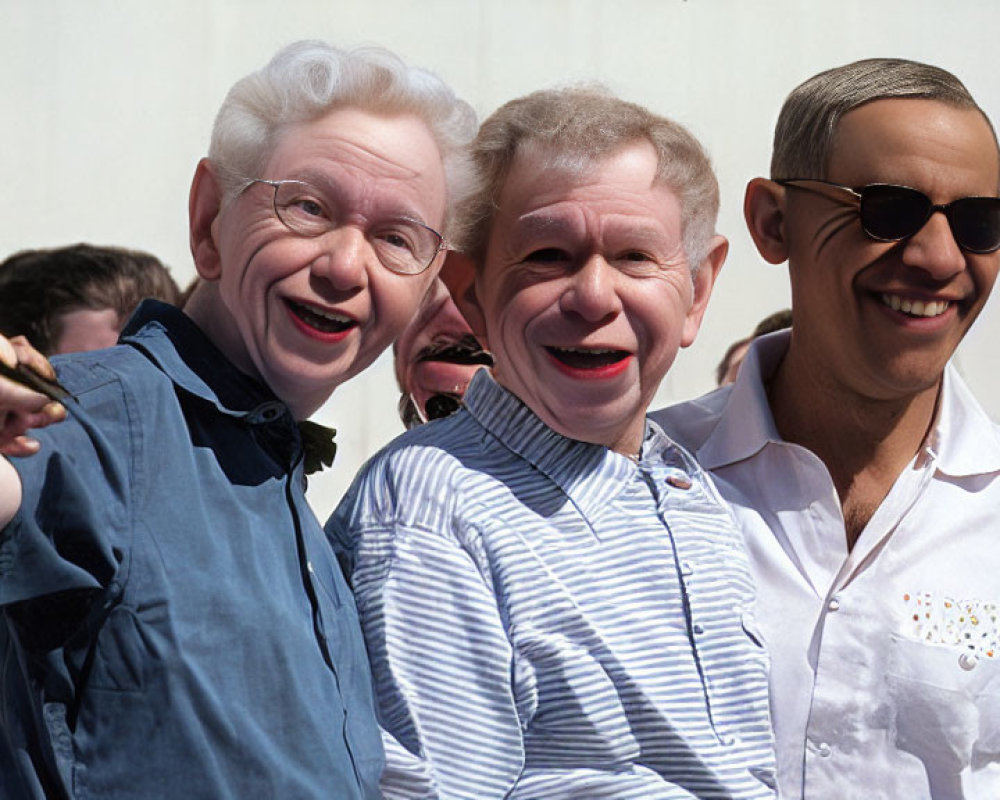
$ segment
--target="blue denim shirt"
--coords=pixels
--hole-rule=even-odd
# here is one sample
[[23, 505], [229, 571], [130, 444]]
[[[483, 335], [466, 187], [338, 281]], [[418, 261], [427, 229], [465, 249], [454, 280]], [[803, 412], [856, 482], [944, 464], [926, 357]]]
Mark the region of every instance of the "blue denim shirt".
[[0, 727], [0, 797], [375, 798], [383, 758], [372, 706], [369, 670], [354, 603], [320, 526], [304, 498], [301, 441], [291, 413], [266, 387], [236, 370], [180, 311], [151, 301], [140, 307], [116, 348], [55, 360], [60, 380], [75, 396], [67, 421], [38, 432], [41, 453], [15, 462], [25, 488], [22, 509], [0, 535]]

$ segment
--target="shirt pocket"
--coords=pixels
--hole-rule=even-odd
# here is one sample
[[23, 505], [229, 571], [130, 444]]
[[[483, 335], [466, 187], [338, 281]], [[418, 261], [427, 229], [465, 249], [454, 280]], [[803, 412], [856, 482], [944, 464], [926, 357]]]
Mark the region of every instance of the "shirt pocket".
[[890, 638], [886, 677], [891, 721], [890, 734], [898, 748], [915, 756], [923, 762], [932, 784], [951, 785], [953, 792], [941, 796], [963, 797], [961, 786], [974, 775], [989, 781], [991, 796], [1000, 797], [1000, 661], [961, 647], [924, 642], [895, 635]]

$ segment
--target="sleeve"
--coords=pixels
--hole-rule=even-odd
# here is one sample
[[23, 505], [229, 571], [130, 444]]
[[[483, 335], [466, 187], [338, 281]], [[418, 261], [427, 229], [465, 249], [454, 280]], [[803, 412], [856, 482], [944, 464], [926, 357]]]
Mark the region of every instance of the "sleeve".
[[112, 583], [122, 557], [125, 504], [128, 492], [127, 459], [120, 445], [116, 446], [97, 433], [91, 424], [75, 417], [37, 433], [43, 447], [37, 455], [12, 460], [22, 483], [23, 498], [19, 511], [0, 532], [0, 603], [21, 631], [22, 642], [31, 649], [49, 649], [62, 643], [88, 611], [89, 601]]
[[513, 788], [524, 766], [522, 731], [515, 704], [511, 674], [511, 650], [492, 588], [471, 556], [451, 536], [417, 527], [392, 524], [355, 532], [353, 578], [357, 602], [373, 668], [380, 722], [385, 730], [386, 764], [381, 786], [386, 798], [502, 798]]

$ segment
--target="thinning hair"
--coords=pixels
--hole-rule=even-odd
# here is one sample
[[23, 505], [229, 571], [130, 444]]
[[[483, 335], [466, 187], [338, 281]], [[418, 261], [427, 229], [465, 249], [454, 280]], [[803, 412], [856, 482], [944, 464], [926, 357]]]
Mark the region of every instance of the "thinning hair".
[[803, 82], [789, 94], [782, 107], [775, 129], [771, 166], [771, 179], [810, 178], [825, 179], [838, 125], [843, 116], [859, 106], [881, 99], [900, 98], [915, 98], [935, 100], [957, 108], [978, 110], [990, 127], [996, 141], [996, 134], [988, 118], [959, 79], [945, 69], [913, 61], [889, 58], [873, 58], [858, 61], [822, 72]]
[[51, 354], [62, 333], [62, 314], [80, 309], [114, 309], [122, 325], [142, 299], [152, 297], [176, 305], [180, 300], [180, 290], [166, 267], [154, 256], [146, 252], [116, 247], [103, 247], [83, 243], [59, 248], [26, 250], [16, 253], [0, 263], [0, 333], [6, 336], [23, 335], [43, 354]]
[[704, 148], [683, 126], [633, 103], [622, 100], [599, 86], [585, 86], [542, 90], [511, 101], [500, 107], [482, 124], [471, 151], [479, 182], [475, 192], [458, 211], [458, 244], [477, 264], [483, 261], [499, 196], [517, 155], [529, 149], [547, 159], [549, 166], [580, 173], [629, 145], [646, 141], [654, 147], [658, 160], [656, 181], [669, 187], [680, 199], [685, 254], [693, 271], [704, 258], [715, 229], [719, 203], [718, 183]]
[[259, 177], [282, 135], [292, 126], [313, 121], [339, 108], [349, 107], [386, 116], [410, 114], [425, 122], [442, 155], [450, 210], [462, 201], [469, 188], [471, 174], [466, 147], [476, 133], [476, 115], [469, 104], [459, 99], [440, 78], [428, 71], [407, 65], [397, 55], [376, 46], [344, 51], [320, 41], [300, 41], [282, 48], [267, 65], [243, 78], [230, 89], [215, 119], [208, 159], [219, 169], [219, 176], [227, 201], [241, 188], [245, 179]]

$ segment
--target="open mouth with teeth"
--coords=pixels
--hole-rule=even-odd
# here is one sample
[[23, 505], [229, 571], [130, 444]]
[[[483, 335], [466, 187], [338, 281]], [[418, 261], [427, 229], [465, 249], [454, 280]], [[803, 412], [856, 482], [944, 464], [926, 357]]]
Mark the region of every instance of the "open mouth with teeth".
[[491, 354], [483, 349], [476, 338], [470, 334], [465, 334], [457, 341], [435, 344], [422, 350], [418, 356], [417, 361], [422, 362], [429, 362], [434, 361], [462, 365], [478, 365], [493, 366], [493, 359]]
[[293, 316], [301, 323], [307, 327], [325, 334], [337, 334], [346, 332], [357, 324], [356, 320], [343, 315], [326, 312], [314, 307], [286, 300], [286, 304]]
[[910, 316], [927, 318], [939, 316], [950, 307], [951, 303], [947, 301], [928, 301], [910, 300], [893, 294], [883, 293], [880, 297], [881, 302], [893, 310], [906, 314]]
[[594, 348], [564, 347], [549, 346], [545, 348], [549, 355], [558, 362], [573, 370], [586, 370], [603, 371], [623, 364], [632, 355], [627, 351], [614, 349]]

